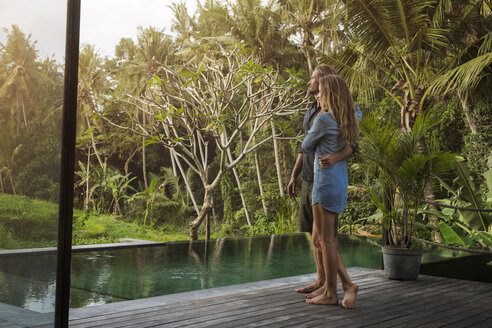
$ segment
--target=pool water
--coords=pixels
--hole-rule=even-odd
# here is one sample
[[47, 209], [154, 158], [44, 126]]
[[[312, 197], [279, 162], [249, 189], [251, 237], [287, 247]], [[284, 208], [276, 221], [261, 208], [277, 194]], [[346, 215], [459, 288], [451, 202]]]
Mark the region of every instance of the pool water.
[[[76, 252], [72, 256], [71, 297], [70, 306], [73, 308], [176, 293], [312, 273], [316, 271], [310, 239], [303, 234], [214, 240], [208, 241], [168, 243], [159, 246]], [[0, 257], [0, 302], [39, 312], [54, 312], [56, 258], [55, 254], [39, 254], [17, 257]], [[381, 268], [381, 251], [377, 239], [340, 235], [339, 240], [341, 256], [347, 267], [358, 267]]]

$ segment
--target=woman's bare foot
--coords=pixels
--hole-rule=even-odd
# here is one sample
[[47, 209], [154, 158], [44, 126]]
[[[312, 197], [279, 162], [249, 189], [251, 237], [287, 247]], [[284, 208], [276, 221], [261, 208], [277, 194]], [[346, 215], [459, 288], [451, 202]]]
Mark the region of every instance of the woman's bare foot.
[[323, 286], [317, 289], [310, 293], [306, 294], [306, 296], [304, 296], [308, 299], [311, 299], [316, 297], [324, 293], [326, 289], [324, 285]]
[[337, 305], [338, 303], [338, 299], [335, 295], [335, 297], [328, 297], [324, 292], [323, 294], [319, 295], [316, 297], [310, 299], [306, 299], [306, 302], [310, 304], [327, 305]]
[[301, 288], [295, 289], [295, 292], [304, 293], [310, 293], [318, 289], [325, 284], [316, 281], [311, 284], [307, 286]]
[[355, 284], [351, 284], [353, 285], [345, 289], [344, 290], [344, 297], [342, 301], [342, 306], [347, 309], [351, 309], [355, 307], [356, 300], [357, 294], [359, 290], [359, 286]]

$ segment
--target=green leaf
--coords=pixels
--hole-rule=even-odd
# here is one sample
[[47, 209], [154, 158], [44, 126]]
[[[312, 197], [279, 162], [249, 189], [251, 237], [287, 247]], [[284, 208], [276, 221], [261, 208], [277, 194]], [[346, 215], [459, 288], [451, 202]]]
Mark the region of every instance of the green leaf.
[[443, 208], [441, 212], [445, 215], [450, 216], [451, 216], [455, 213], [455, 209], [449, 208]]
[[481, 244], [483, 243], [484, 244], [489, 247], [492, 247], [492, 234], [482, 231], [474, 231], [474, 239]]
[[442, 236], [446, 243], [451, 244], [456, 244], [464, 246], [465, 244], [464, 242], [452, 228], [443, 221], [440, 221], [439, 226], [440, 231]]
[[[464, 162], [456, 162], [456, 168], [460, 178], [460, 180], [464, 187], [464, 193], [465, 195], [471, 203], [473, 208], [482, 208], [482, 203], [480, 199], [480, 195], [476, 192], [475, 188], [471, 182], [469, 170]], [[486, 219], [483, 213], [479, 212], [459, 211], [464, 220], [469, 223], [471, 228], [478, 230], [486, 230], [487, 228]]]
[[425, 209], [427, 210], [419, 210], [418, 214], [419, 213], [422, 213], [435, 216], [443, 219], [446, 220], [446, 221], [450, 219], [450, 216], [446, 215], [442, 212], [435, 210], [429, 209]]
[[487, 201], [486, 201], [489, 208], [492, 207], [492, 155], [488, 157], [488, 171], [485, 172], [484, 175], [488, 188], [487, 199]]
[[210, 130], [216, 123], [217, 122], [213, 122], [209, 124], [208, 124], [206, 128], [206, 130]]
[[[384, 213], [380, 212], [378, 213], [377, 213], [367, 217], [359, 219], [353, 223], [355, 223], [365, 221], [374, 221], [380, 219], [382, 216], [383, 218]], [[386, 227], [386, 224], [385, 225]]]

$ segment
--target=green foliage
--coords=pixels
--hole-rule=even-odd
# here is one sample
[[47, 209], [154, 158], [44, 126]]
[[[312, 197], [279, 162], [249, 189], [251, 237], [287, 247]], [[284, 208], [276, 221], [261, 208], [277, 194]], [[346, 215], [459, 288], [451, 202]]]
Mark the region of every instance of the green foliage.
[[374, 222], [370, 216], [373, 215], [377, 208], [370, 200], [369, 196], [358, 188], [349, 188], [347, 203], [344, 213], [339, 214], [338, 221], [339, 232], [353, 234], [359, 229], [372, 233], [380, 231], [380, 222]]
[[30, 242], [34, 242], [46, 241], [56, 246], [58, 227], [58, 205], [41, 200], [31, 199], [25, 196], [12, 195], [8, 194], [0, 194], [0, 225], [5, 233], [6, 231], [11, 236], [6, 238], [6, 240], [14, 239], [18, 241], [20, 245]]
[[[361, 122], [361, 130], [364, 135], [361, 145], [362, 165], [367, 169], [367, 173], [377, 180], [381, 187], [380, 192], [376, 193], [370, 188], [366, 188], [374, 204], [384, 213], [383, 220], [389, 231], [391, 245], [398, 247], [409, 247], [411, 243], [412, 229], [417, 219], [420, 202], [424, 197], [424, 190], [428, 183], [433, 182], [439, 176], [449, 171], [456, 158], [451, 153], [440, 151], [435, 135], [430, 135], [430, 131], [439, 123], [439, 118], [432, 114], [421, 115], [416, 118], [413, 129], [407, 132], [400, 132], [399, 128], [390, 123], [380, 123], [375, 115], [367, 115]], [[382, 191], [390, 206], [385, 206]]]
[[112, 215], [101, 215], [97, 213], [86, 213], [79, 211], [75, 211], [74, 216], [73, 244], [78, 245], [102, 243], [117, 243], [119, 239], [126, 238], [138, 239], [165, 242], [170, 241], [184, 240], [188, 239], [188, 234], [178, 230], [175, 226], [170, 225], [162, 226], [158, 229], [148, 227], [135, 223], [130, 223], [123, 221]]
[[[468, 247], [476, 247], [476, 246], [492, 248], [492, 216], [490, 213], [443, 208], [439, 211], [433, 211], [427, 210], [423, 212], [439, 216], [442, 220], [439, 225], [441, 234], [445, 242], [451, 244], [465, 245]], [[453, 185], [449, 186], [446, 182], [441, 181], [441, 186], [449, 192], [450, 197], [446, 199], [441, 199], [437, 201], [447, 205], [453, 205], [463, 207], [492, 209], [492, 183], [492, 155], [489, 158], [489, 170], [483, 175], [486, 181], [489, 189], [486, 197], [486, 202], [482, 202], [482, 196], [479, 190], [475, 187], [470, 178], [470, 172], [465, 162], [458, 162], [456, 165], [457, 178], [453, 181]]]

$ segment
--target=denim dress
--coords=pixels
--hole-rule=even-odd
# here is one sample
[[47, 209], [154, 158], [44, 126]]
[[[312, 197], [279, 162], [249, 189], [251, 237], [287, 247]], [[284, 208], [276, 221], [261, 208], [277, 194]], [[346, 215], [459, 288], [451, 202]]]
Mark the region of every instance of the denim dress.
[[[342, 213], [346, 207], [348, 184], [347, 166], [345, 159], [328, 168], [321, 168], [317, 159], [318, 157], [328, 153], [335, 153], [341, 151], [345, 146], [338, 124], [332, 114], [328, 113], [319, 113], [313, 122], [312, 126], [308, 131], [304, 138], [301, 149], [305, 152], [311, 152], [315, 151], [314, 170], [314, 178], [312, 196], [312, 205], [319, 203], [324, 209], [334, 213]], [[362, 114], [360, 110], [356, 109], [357, 116], [360, 120]]]

